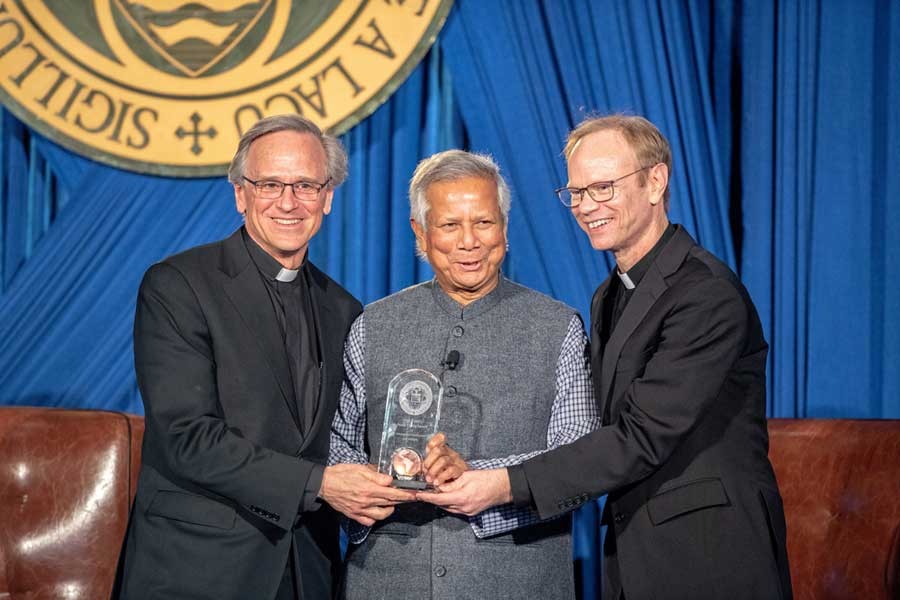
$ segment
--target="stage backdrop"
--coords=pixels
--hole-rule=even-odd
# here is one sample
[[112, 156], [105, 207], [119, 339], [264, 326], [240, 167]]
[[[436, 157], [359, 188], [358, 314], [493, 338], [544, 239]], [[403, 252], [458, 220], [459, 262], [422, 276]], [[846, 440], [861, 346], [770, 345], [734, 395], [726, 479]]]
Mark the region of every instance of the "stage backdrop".
[[[566, 131], [590, 112], [626, 111], [646, 115], [666, 133], [674, 150], [671, 217], [739, 272], [759, 308], [770, 345], [768, 413], [772, 416], [900, 418], [900, 270], [890, 263], [900, 252], [900, 9], [891, 0], [797, 2], [535, 1], [457, 0], [434, 48], [382, 108], [343, 136], [351, 155], [351, 173], [311, 250], [312, 259], [367, 303], [432, 275], [414, 256], [406, 195], [407, 180], [419, 158], [445, 148], [460, 147], [494, 154], [513, 188], [507, 275], [575, 306], [586, 316], [591, 292], [609, 272], [610, 259], [593, 251], [552, 191], [567, 180], [560, 151]], [[223, 237], [240, 224], [225, 178], [179, 180], [134, 174], [98, 164], [58, 147], [4, 112], [0, 150], [0, 333], [0, 403], [101, 408], [143, 412], [132, 372], [131, 330], [137, 284], [148, 265], [180, 249]], [[576, 557], [581, 561], [582, 596], [596, 598], [596, 510], [577, 516]]]

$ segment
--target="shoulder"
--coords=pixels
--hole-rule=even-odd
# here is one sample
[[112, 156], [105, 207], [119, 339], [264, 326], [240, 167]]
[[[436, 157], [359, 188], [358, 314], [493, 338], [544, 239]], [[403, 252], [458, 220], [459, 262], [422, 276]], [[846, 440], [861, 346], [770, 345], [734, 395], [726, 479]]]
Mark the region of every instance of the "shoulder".
[[141, 286], [141, 290], [155, 289], [167, 293], [175, 293], [180, 289], [195, 288], [201, 282], [208, 273], [218, 271], [224, 240], [193, 247], [167, 257], [149, 267], [145, 273]]
[[318, 286], [326, 295], [333, 306], [342, 307], [348, 313], [354, 317], [362, 311], [362, 305], [356, 297], [354, 296], [341, 285], [317, 267], [310, 261], [308, 265], [310, 276], [314, 284]]
[[365, 312], [373, 314], [401, 311], [412, 305], [427, 301], [432, 298], [433, 288], [434, 282], [430, 280], [406, 288], [366, 305]]
[[668, 282], [670, 286], [666, 293], [669, 298], [670, 315], [674, 318], [680, 318], [686, 323], [693, 323], [689, 327], [694, 335], [725, 328], [735, 331], [735, 339], [746, 339], [755, 346], [761, 344], [764, 337], [760, 320], [750, 295], [738, 277], [726, 264], [699, 245], [695, 245], [689, 251], [680, 267]]
[[545, 294], [509, 280], [505, 279], [502, 283], [503, 287], [503, 300], [511, 309], [523, 312], [538, 317], [544, 316], [548, 318], [562, 318], [568, 322], [577, 313], [575, 309]]
[[196, 271], [205, 271], [216, 268], [221, 261], [221, 257], [225, 246], [226, 240], [220, 240], [218, 241], [209, 243], [189, 248], [175, 254], [168, 256], [157, 264], [163, 264], [184, 272]]
[[682, 266], [678, 271], [672, 285], [683, 293], [700, 298], [707, 298], [711, 301], [726, 299], [752, 306], [752, 302], [746, 289], [736, 274], [722, 261], [703, 247], [695, 245], [688, 254]]

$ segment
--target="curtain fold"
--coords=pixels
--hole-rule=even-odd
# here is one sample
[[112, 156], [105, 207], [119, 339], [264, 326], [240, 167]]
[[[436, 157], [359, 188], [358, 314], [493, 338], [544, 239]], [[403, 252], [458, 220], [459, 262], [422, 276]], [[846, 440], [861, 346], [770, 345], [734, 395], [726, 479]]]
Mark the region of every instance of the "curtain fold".
[[10, 404], [105, 408], [143, 412], [134, 392], [131, 333], [136, 293], [143, 271], [153, 262], [180, 249], [220, 237], [237, 225], [234, 209], [221, 201], [232, 192], [224, 182], [204, 180], [167, 180], [114, 170], [77, 156], [38, 137], [37, 150], [52, 165], [57, 184], [72, 198], [61, 210], [15, 274], [0, 300], [4, 334], [0, 339], [0, 402]]
[[740, 171], [738, 175], [742, 213], [741, 274], [757, 304], [770, 344], [769, 411], [773, 416], [892, 418], [900, 417], [900, 381], [895, 367], [900, 357], [900, 272], [888, 260], [900, 247], [897, 203], [890, 201], [900, 195], [900, 173], [895, 164], [900, 149], [900, 12], [895, 2], [883, 1], [861, 4], [847, 2], [744, 4], [741, 16], [743, 33], [740, 40]]

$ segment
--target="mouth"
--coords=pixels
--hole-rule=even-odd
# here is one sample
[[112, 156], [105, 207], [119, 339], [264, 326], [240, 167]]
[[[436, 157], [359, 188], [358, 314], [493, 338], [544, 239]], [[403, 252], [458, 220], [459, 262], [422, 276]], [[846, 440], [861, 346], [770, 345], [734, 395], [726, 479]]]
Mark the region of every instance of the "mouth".
[[456, 265], [460, 268], [465, 271], [474, 271], [479, 269], [482, 264], [483, 260], [475, 260], [473, 261], [456, 261]]
[[586, 223], [589, 230], [594, 230], [605, 226], [610, 223], [614, 219], [610, 218], [604, 218], [600, 219]]
[[272, 218], [273, 221], [278, 224], [287, 226], [296, 225], [302, 222], [302, 219], [297, 218], [293, 219], [277, 218]]

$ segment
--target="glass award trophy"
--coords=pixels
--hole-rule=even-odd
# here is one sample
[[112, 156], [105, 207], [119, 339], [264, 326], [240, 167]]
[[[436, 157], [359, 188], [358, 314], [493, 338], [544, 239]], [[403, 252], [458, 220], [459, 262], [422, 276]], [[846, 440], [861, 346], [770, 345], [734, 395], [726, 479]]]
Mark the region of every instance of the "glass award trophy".
[[425, 489], [429, 487], [425, 480], [423, 470], [427, 442], [438, 431], [443, 389], [439, 380], [430, 372], [420, 369], [410, 369], [401, 372], [393, 378], [389, 384], [378, 465], [379, 472], [390, 474], [394, 479], [392, 486], [407, 489]]

